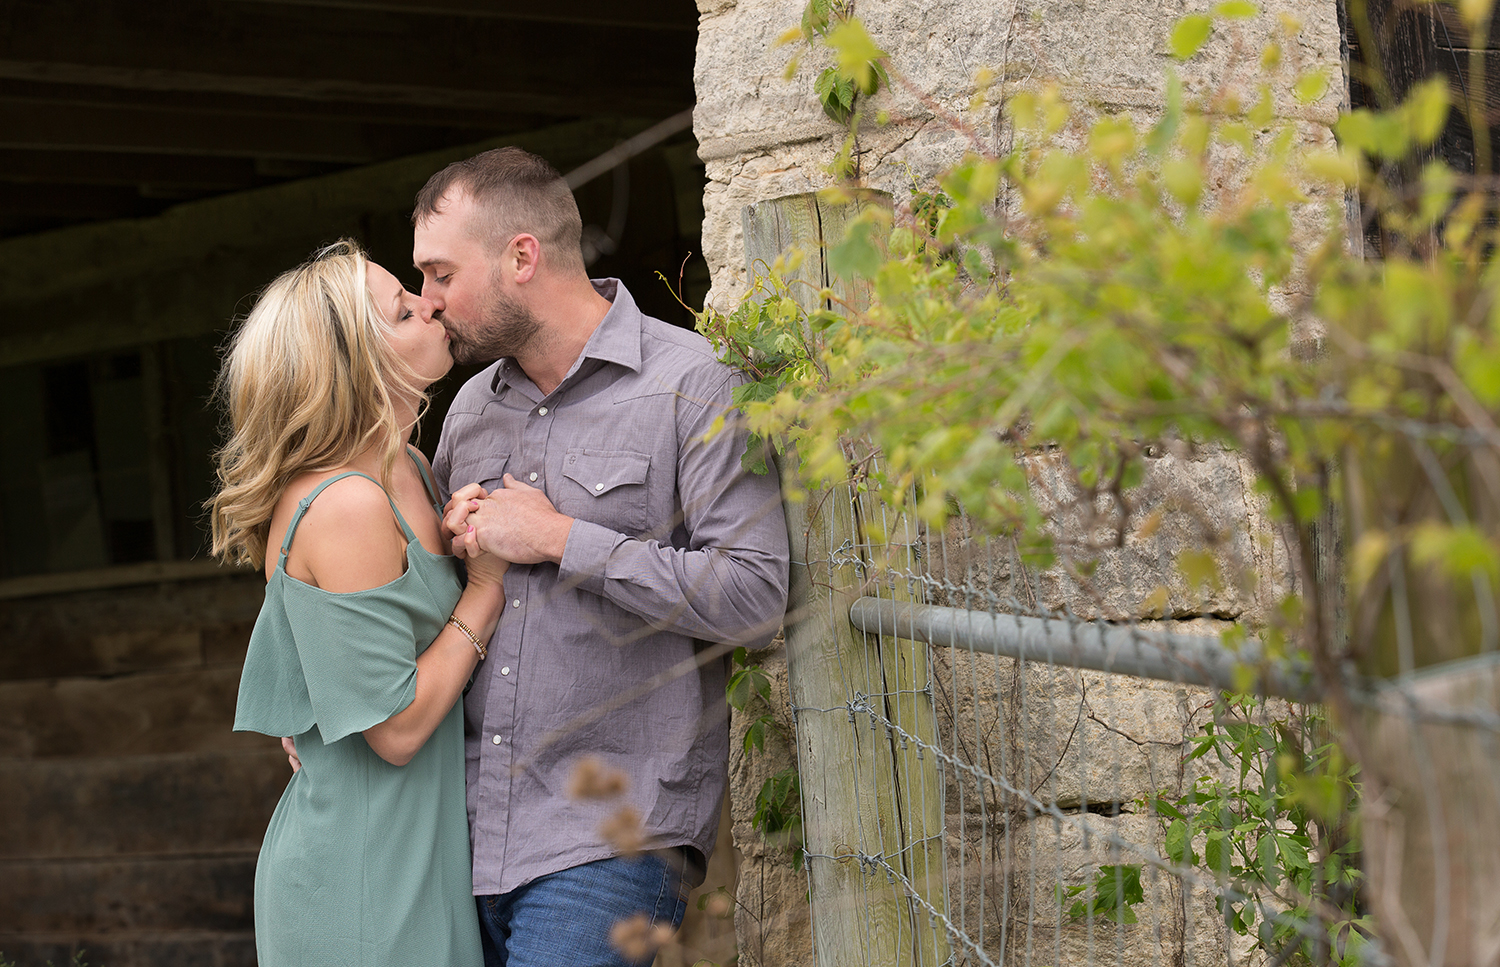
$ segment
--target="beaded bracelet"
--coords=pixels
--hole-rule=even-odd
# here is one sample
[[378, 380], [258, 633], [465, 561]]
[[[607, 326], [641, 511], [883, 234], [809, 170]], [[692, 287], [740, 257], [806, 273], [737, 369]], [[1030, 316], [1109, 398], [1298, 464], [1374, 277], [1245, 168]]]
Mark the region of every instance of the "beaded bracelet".
[[471, 629], [454, 614], [448, 618], [448, 623], [456, 627], [470, 640], [477, 652], [482, 662], [487, 656], [487, 650], [486, 646]]

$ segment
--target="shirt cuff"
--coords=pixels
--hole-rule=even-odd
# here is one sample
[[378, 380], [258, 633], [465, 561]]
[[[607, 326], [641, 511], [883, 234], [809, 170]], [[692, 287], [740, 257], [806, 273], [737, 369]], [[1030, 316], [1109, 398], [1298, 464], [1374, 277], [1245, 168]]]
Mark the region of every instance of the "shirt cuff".
[[575, 519], [569, 531], [559, 568], [559, 578], [565, 583], [602, 596], [605, 588], [606, 566], [613, 549], [625, 536], [596, 523]]

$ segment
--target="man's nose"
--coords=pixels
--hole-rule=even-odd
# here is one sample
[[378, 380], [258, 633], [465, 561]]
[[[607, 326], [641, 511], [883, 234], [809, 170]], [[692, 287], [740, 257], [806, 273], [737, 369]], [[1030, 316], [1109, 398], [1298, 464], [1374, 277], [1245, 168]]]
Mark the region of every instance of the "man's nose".
[[424, 281], [421, 292], [421, 297], [430, 304], [434, 315], [440, 315], [445, 305], [436, 292], [436, 287], [430, 282]]

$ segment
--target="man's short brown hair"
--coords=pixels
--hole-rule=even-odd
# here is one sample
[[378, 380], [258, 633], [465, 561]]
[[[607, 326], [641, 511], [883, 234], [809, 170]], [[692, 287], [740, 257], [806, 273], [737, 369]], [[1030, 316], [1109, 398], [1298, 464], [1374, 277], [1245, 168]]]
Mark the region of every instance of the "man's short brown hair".
[[510, 146], [490, 150], [451, 164], [432, 176], [417, 194], [412, 219], [417, 227], [441, 210], [445, 196], [455, 193], [467, 194], [475, 203], [479, 223], [471, 227], [487, 246], [499, 249], [520, 233], [532, 234], [542, 243], [545, 261], [550, 254], [558, 267], [583, 267], [581, 247], [582, 221], [573, 195], [560, 173], [544, 159], [521, 148]]

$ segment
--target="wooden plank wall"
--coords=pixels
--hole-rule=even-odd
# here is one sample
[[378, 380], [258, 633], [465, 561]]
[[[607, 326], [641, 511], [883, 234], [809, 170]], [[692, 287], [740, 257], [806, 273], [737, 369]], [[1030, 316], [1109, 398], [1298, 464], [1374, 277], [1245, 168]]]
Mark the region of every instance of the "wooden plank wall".
[[[1446, 77], [1452, 102], [1458, 108], [1452, 112], [1439, 143], [1439, 153], [1457, 171], [1491, 175], [1496, 168], [1495, 159], [1500, 136], [1500, 32], [1500, 24], [1490, 21], [1488, 36], [1473, 36], [1465, 26], [1456, 8], [1441, 3], [1430, 7], [1432, 52], [1429, 62], [1431, 72]], [[1475, 129], [1483, 133], [1486, 144], [1476, 144]]]
[[290, 773], [275, 739], [230, 732], [240, 667], [264, 585], [256, 574], [0, 601], [0, 952], [21, 964], [68, 963], [80, 947], [92, 967], [250, 967], [255, 963], [251, 908], [254, 862], [265, 826]]

